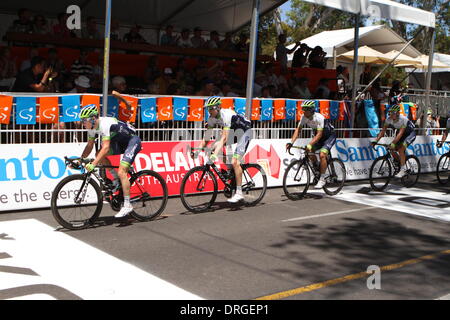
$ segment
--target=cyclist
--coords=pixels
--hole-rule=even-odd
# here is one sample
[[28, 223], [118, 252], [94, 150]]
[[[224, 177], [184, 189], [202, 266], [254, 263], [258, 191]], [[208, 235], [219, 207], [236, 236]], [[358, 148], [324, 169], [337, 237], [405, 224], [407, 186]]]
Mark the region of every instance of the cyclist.
[[448, 134], [448, 133], [450, 130], [450, 111], [448, 111], [447, 117], [446, 130], [443, 131], [443, 134], [441, 140], [437, 145], [438, 148], [441, 148], [443, 144], [444, 141], [446, 141]]
[[395, 104], [390, 108], [388, 117], [386, 120], [382, 129], [376, 138], [376, 140], [370, 143], [374, 146], [385, 135], [386, 129], [390, 126], [398, 130], [397, 135], [391, 143], [389, 147], [392, 155], [396, 160], [400, 162], [400, 171], [394, 176], [398, 178], [403, 177], [406, 173], [405, 162], [406, 164], [406, 150], [409, 145], [416, 139], [415, 126], [412, 121], [407, 118], [407, 117], [400, 114], [400, 104]]
[[[215, 161], [227, 141], [233, 141], [236, 135], [238, 138], [236, 148], [233, 155], [232, 162], [236, 180], [236, 192], [232, 198], [228, 199], [228, 202], [235, 203], [244, 200], [242, 192], [242, 178], [243, 172], [241, 166], [242, 159], [245, 154], [250, 142], [252, 136], [251, 121], [247, 120], [244, 116], [238, 114], [234, 111], [230, 109], [221, 109], [221, 98], [214, 96], [207, 99], [205, 103], [205, 108], [207, 108], [210, 116], [206, 126], [208, 130], [212, 129], [216, 127], [222, 128], [222, 134], [220, 140], [216, 141], [213, 154], [210, 157], [210, 161]], [[209, 136], [207, 131], [203, 140], [199, 146], [203, 149], [207, 144], [206, 138]]]
[[136, 134], [135, 127], [111, 117], [100, 117], [96, 105], [91, 104], [83, 107], [80, 112], [80, 119], [83, 125], [88, 131], [88, 142], [82, 154], [82, 158], [88, 157], [92, 150], [95, 142], [96, 135], [102, 136], [102, 147], [96, 155], [95, 160], [86, 165], [86, 170], [93, 171], [98, 164], [111, 165], [107, 156], [114, 155], [123, 154], [117, 174], [114, 169], [109, 169], [114, 178], [113, 185], [117, 191], [119, 184], [119, 179], [122, 187], [124, 198], [124, 203], [122, 208], [114, 217], [119, 218], [124, 217], [134, 210], [130, 202], [130, 184], [127, 175], [128, 171], [142, 147], [140, 138]]
[[[292, 136], [291, 142], [286, 144], [286, 150], [288, 151], [296, 141], [303, 127], [306, 125], [314, 130], [314, 135], [312, 140], [308, 143], [307, 148], [309, 152], [314, 152], [320, 149], [320, 164], [319, 168], [320, 172], [320, 178], [315, 187], [316, 189], [320, 189], [326, 184], [325, 177], [325, 172], [328, 164], [327, 160], [332, 148], [336, 142], [336, 136], [334, 128], [329, 119], [327, 119], [321, 114], [315, 112], [315, 100], [306, 100], [302, 103], [301, 107], [304, 112], [303, 116]], [[315, 167], [318, 167], [316, 154], [310, 154], [310, 158]]]

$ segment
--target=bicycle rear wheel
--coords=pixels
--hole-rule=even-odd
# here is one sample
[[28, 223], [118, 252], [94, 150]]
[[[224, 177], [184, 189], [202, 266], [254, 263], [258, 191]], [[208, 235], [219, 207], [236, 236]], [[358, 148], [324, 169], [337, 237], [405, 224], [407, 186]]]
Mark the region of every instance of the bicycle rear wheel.
[[335, 195], [339, 193], [343, 187], [346, 180], [346, 172], [345, 167], [342, 161], [334, 157], [328, 164], [326, 171], [326, 179], [325, 177], [326, 183], [323, 188], [325, 192], [329, 195]]
[[405, 166], [406, 170], [406, 174], [401, 180], [403, 185], [408, 188], [412, 187], [417, 183], [421, 171], [421, 167], [419, 159], [416, 156], [412, 155], [408, 155], [406, 158]]
[[449, 183], [450, 179], [450, 169], [449, 171], [450, 163], [450, 158], [449, 153], [447, 153], [443, 155], [439, 159], [436, 171], [438, 182], [443, 185], [445, 185]]
[[218, 185], [217, 180], [212, 171], [205, 166], [197, 166], [188, 171], [188, 173], [183, 178], [180, 190], [181, 201], [187, 210], [196, 213], [205, 211], [209, 209], [215, 201], [218, 191]]
[[53, 191], [51, 202], [51, 208], [53, 216], [58, 223], [65, 228], [72, 230], [76, 230], [85, 228], [93, 224], [100, 214], [102, 209], [103, 203], [101, 190], [97, 182], [91, 178], [86, 185], [86, 176], [81, 174], [76, 174], [67, 177], [60, 181]]
[[390, 181], [392, 173], [392, 167], [390, 161], [385, 157], [378, 157], [373, 163], [370, 169], [369, 178], [370, 184], [372, 189], [376, 191], [382, 191], [386, 188]]
[[144, 170], [138, 172], [130, 178], [130, 201], [133, 206], [133, 210], [130, 214], [139, 221], [147, 221], [152, 220], [159, 216], [164, 210], [166, 206], [168, 198], [168, 192], [166, 183], [162, 176], [151, 170]]
[[267, 187], [267, 180], [266, 173], [260, 165], [256, 164], [242, 164], [241, 166], [243, 170], [242, 181], [242, 190], [244, 198], [244, 202], [246, 206], [253, 206], [259, 203], [263, 198], [265, 194]]
[[289, 164], [285, 171], [283, 179], [283, 189], [286, 196], [291, 200], [298, 200], [302, 198], [306, 193], [309, 187], [311, 176], [310, 178], [311, 173], [307, 165], [299, 160], [295, 160]]

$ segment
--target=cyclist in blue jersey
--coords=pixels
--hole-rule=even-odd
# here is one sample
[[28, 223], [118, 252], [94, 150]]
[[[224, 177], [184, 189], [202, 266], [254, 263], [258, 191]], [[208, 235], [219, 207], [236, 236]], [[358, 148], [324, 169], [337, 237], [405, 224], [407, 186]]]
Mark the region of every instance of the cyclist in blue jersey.
[[112, 165], [106, 156], [113, 155], [123, 154], [117, 174], [114, 169], [109, 169], [114, 178], [113, 184], [116, 190], [119, 185], [119, 179], [122, 187], [124, 198], [124, 203], [122, 208], [114, 217], [119, 218], [124, 217], [134, 210], [130, 202], [130, 185], [127, 174], [136, 156], [142, 148], [141, 139], [137, 136], [136, 129], [131, 125], [118, 120], [112, 117], [100, 117], [96, 105], [92, 104], [83, 107], [80, 112], [80, 119], [83, 125], [88, 131], [88, 142], [82, 154], [82, 158], [88, 157], [94, 146], [96, 135], [101, 136], [102, 140], [102, 147], [96, 155], [95, 160], [86, 165], [86, 169], [90, 171], [94, 170], [97, 164]]
[[[228, 199], [228, 202], [235, 203], [245, 200], [242, 193], [242, 178], [243, 172], [241, 166], [242, 159], [246, 152], [252, 137], [252, 132], [251, 121], [247, 120], [244, 116], [238, 114], [234, 111], [230, 109], [221, 109], [221, 97], [209, 97], [205, 104], [205, 108], [208, 108], [209, 114], [210, 116], [207, 123], [207, 129], [212, 129], [217, 127], [222, 129], [221, 139], [216, 142], [213, 154], [209, 157], [211, 161], [215, 161], [217, 158], [223, 147], [230, 138], [233, 139], [236, 135], [238, 138], [237, 144], [232, 159], [232, 165], [235, 173], [236, 181], [236, 192], [232, 198]], [[205, 137], [200, 146], [201, 148], [205, 147], [207, 143], [206, 139], [209, 135], [205, 134]]]
[[376, 138], [376, 140], [371, 142], [372, 145], [375, 145], [384, 136], [386, 131], [388, 127], [393, 127], [391, 128], [397, 129], [397, 135], [392, 141], [389, 148], [393, 157], [400, 162], [400, 171], [396, 175], [397, 178], [402, 178], [406, 173], [406, 169], [405, 165], [406, 161], [406, 150], [409, 145], [413, 143], [416, 138], [415, 127], [412, 121], [407, 118], [407, 117], [400, 114], [400, 104], [394, 104], [389, 110], [389, 115], [384, 124], [382, 129]]
[[441, 139], [441, 142], [437, 144], [437, 147], [442, 147], [444, 141], [446, 141], [448, 134], [448, 133], [450, 130], [450, 110], [447, 115], [446, 129], [443, 131], [443, 135]]
[[[306, 125], [314, 130], [314, 138], [308, 143], [307, 148], [309, 152], [314, 152], [320, 149], [320, 164], [319, 168], [320, 172], [320, 178], [314, 188], [317, 189], [321, 189], [326, 183], [325, 178], [325, 174], [328, 163], [327, 158], [330, 153], [332, 148], [336, 142], [336, 136], [334, 128], [329, 119], [326, 119], [322, 114], [315, 112], [315, 100], [306, 100], [302, 103], [301, 107], [304, 112], [304, 114], [295, 131], [291, 139], [291, 142], [286, 144], [286, 150], [290, 149], [297, 139], [303, 127]], [[310, 158], [314, 165], [317, 166], [317, 157], [311, 153]]]

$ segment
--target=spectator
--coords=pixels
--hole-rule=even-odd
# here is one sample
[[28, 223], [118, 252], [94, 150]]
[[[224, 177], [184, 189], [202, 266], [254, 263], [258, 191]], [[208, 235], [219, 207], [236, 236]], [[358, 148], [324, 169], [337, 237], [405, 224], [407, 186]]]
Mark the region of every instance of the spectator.
[[67, 26], [67, 21], [68, 17], [69, 17], [67, 13], [63, 12], [63, 13], [58, 14], [58, 24], [54, 25], [53, 28], [53, 35], [57, 36], [57, 37], [66, 39], [67, 38], [72, 38], [76, 37], [76, 35], [74, 31], [68, 29]]
[[183, 48], [192, 48], [193, 46], [190, 39], [190, 30], [186, 28], [184, 29], [183, 29], [180, 36], [177, 40], [177, 46]]
[[364, 85], [368, 85], [370, 82], [372, 78], [371, 73], [371, 66], [370, 64], [366, 64], [363, 72], [360, 76], [360, 84]]
[[91, 92], [100, 93], [102, 92], [103, 81], [103, 77], [104, 57], [104, 52], [101, 52], [98, 56], [97, 64], [93, 66], [93, 74], [91, 80]]
[[174, 79], [173, 78], [173, 70], [169, 67], [165, 67], [164, 70], [163, 74], [155, 80], [155, 83], [158, 85], [160, 94], [167, 94], [167, 90], [170, 84], [175, 83]]
[[220, 86], [220, 93], [218, 94], [219, 96], [230, 97], [238, 97], [239, 95], [238, 93], [234, 92], [232, 88], [230, 83], [227, 81], [222, 81], [221, 85]]
[[232, 62], [228, 64], [227, 69], [225, 73], [225, 77], [230, 83], [232, 88], [235, 88], [239, 90], [243, 89], [244, 85], [244, 83], [241, 79], [237, 72], [238, 72], [238, 65], [234, 62]]
[[156, 80], [160, 75], [160, 71], [157, 65], [158, 61], [158, 56], [154, 55], [149, 57], [148, 63], [147, 67], [145, 71], [145, 78], [144, 80], [147, 85], [152, 82]]
[[10, 32], [25, 33], [32, 33], [33, 31], [33, 23], [31, 17], [31, 11], [25, 8], [21, 8], [18, 12], [18, 19], [13, 21], [13, 23], [11, 27], [10, 27], [8, 31]]
[[112, 79], [111, 83], [112, 85], [112, 90], [116, 91], [119, 93], [125, 93], [125, 92], [127, 89], [127, 84], [125, 78], [121, 76], [116, 76]]
[[219, 47], [219, 41], [220, 43], [219, 35], [217, 31], [211, 31], [210, 34], [210, 40], [207, 41], [205, 45], [206, 48], [211, 49], [218, 49]]
[[180, 86], [176, 83], [170, 83], [167, 89], [167, 95], [181, 95], [181, 93]]
[[207, 78], [202, 81], [202, 86], [200, 91], [197, 91], [196, 96], [204, 96], [208, 97], [213, 96], [216, 88], [213, 80]]
[[4, 87], [9, 91], [14, 82], [17, 71], [15, 59], [12, 59], [11, 54], [11, 50], [8, 46], [0, 49], [0, 87]]
[[247, 43], [248, 39], [248, 37], [245, 33], [241, 33], [239, 37], [239, 41], [235, 44], [235, 49], [237, 52], [241, 52], [248, 53], [249, 51], [249, 44]]
[[74, 81], [75, 87], [70, 91], [67, 93], [87, 93], [89, 88], [91, 87], [90, 83], [90, 79], [88, 77], [81, 75], [82, 76], [78, 76]]
[[191, 43], [193, 48], [200, 48], [204, 47], [205, 43], [205, 40], [202, 38], [201, 33], [202, 32], [200, 28], [198, 27], [197, 26], [194, 30], [194, 34], [192, 38], [191, 36]]
[[314, 95], [315, 99], [329, 99], [330, 95], [330, 90], [328, 87], [328, 79], [322, 78], [321, 80], [320, 78], [319, 84]]
[[146, 43], [145, 39], [143, 37], [140, 33], [141, 27], [140, 25], [134, 25], [126, 35], [125, 33], [124, 40], [125, 42], [140, 43]]
[[428, 109], [427, 112], [427, 116], [425, 128], [426, 128], [426, 135], [432, 135], [436, 134], [433, 129], [436, 129], [440, 127], [439, 120], [439, 116], [435, 117], [433, 115], [432, 109]]
[[379, 121], [379, 124], [381, 124], [381, 104], [383, 100], [387, 97], [385, 93], [383, 91], [380, 85], [381, 85], [381, 80], [377, 79], [373, 84], [370, 89], [370, 94], [372, 99], [374, 103], [375, 110]]
[[392, 104], [397, 103], [396, 98], [393, 97], [398, 97], [401, 93], [402, 92], [401, 88], [401, 84], [398, 80], [394, 80], [392, 83], [392, 86], [389, 92], [389, 104]]
[[312, 96], [310, 90], [309, 92], [308, 83], [308, 79], [304, 77], [299, 79], [298, 79], [297, 83], [294, 87], [293, 90], [294, 98], [303, 99], [310, 99]]
[[74, 62], [71, 67], [71, 76], [75, 78], [76, 77], [80, 75], [84, 75], [88, 77], [88, 78], [92, 78], [94, 69], [92, 65], [88, 62], [87, 57], [88, 59], [88, 53], [86, 49], [81, 49], [80, 52], [80, 57], [75, 61]]
[[315, 68], [325, 69], [326, 65], [326, 63], [325, 58], [326, 54], [320, 46], [316, 46], [311, 52], [309, 55], [309, 63], [310, 67]]
[[89, 39], [100, 39], [102, 38], [99, 31], [97, 29], [97, 24], [94, 17], [91, 16], [87, 18], [87, 20], [85, 28], [82, 29], [82, 38]]
[[280, 83], [279, 85], [279, 83], [277, 75], [274, 73], [273, 66], [272, 64], [267, 64], [266, 66], [265, 73], [266, 77], [267, 85], [272, 85], [274, 86], [276, 91], [278, 91]]
[[348, 68], [344, 67], [341, 65], [340, 65], [336, 68], [337, 78], [338, 91], [341, 95], [345, 95], [346, 91], [346, 86], [349, 81], [348, 74]]
[[173, 27], [172, 25], [168, 25], [166, 28], [165, 32], [162, 36], [161, 38], [160, 45], [165, 46], [176, 46], [176, 38], [173, 34]]
[[110, 31], [110, 36], [111, 40], [121, 40], [120, 33], [120, 28], [119, 21], [115, 19], [114, 18], [111, 22]]
[[33, 32], [35, 34], [37, 34], [46, 35], [50, 33], [50, 30], [47, 21], [43, 15], [37, 15], [34, 17]]
[[310, 47], [309, 47], [304, 43], [300, 45], [300, 47], [295, 52], [293, 56], [292, 65], [292, 67], [296, 68], [300, 68], [304, 66], [306, 64], [308, 55], [309, 55], [312, 50]]
[[31, 59], [34, 57], [39, 55], [38, 50], [37, 48], [31, 47], [29, 53], [29, 59], [25, 60], [21, 63], [20, 70], [21, 71], [25, 70], [26, 69], [31, 67]]
[[280, 74], [277, 79], [278, 86], [277, 91], [277, 97], [287, 97], [289, 94], [291, 90], [287, 77], [288, 72], [287, 68], [281, 68], [281, 70]]
[[266, 87], [267, 85], [266, 77], [264, 74], [264, 73], [258, 71], [255, 75], [253, 89], [253, 96], [256, 97], [260, 97], [262, 94], [262, 88]]
[[[261, 91], [261, 96], [259, 97], [264, 98], [273, 98], [273, 96], [271, 96], [271, 86], [267, 86], [263, 87]], [[272, 87], [273, 89], [273, 86]]]
[[222, 50], [231, 51], [235, 51], [235, 47], [233, 42], [232, 39], [232, 34], [231, 32], [227, 32], [225, 35], [224, 39], [219, 42], [219, 48]]
[[32, 58], [30, 68], [23, 71], [18, 74], [13, 89], [14, 92], [42, 92], [47, 91], [47, 87], [49, 78], [52, 72], [51, 68], [45, 69], [45, 61], [41, 56], [37, 56]]
[[159, 89], [159, 85], [155, 82], [152, 82], [154, 83], [150, 83], [147, 87], [147, 90], [149, 94], [155, 95], [159, 95], [161, 94]]
[[66, 69], [62, 60], [60, 59], [59, 59], [57, 50], [54, 48], [50, 48], [48, 51], [48, 57], [46, 62], [46, 66], [52, 69], [54, 72], [52, 84], [54, 85], [54, 90], [51, 91], [60, 91], [59, 89], [63, 87], [64, 77], [67, 76], [66, 73]]
[[300, 42], [296, 42], [295, 46], [291, 49], [288, 49], [285, 45], [287, 39], [285, 34], [280, 34], [278, 37], [278, 43], [276, 49], [276, 61], [279, 62], [282, 70], [287, 70], [288, 54], [292, 53], [300, 46]]

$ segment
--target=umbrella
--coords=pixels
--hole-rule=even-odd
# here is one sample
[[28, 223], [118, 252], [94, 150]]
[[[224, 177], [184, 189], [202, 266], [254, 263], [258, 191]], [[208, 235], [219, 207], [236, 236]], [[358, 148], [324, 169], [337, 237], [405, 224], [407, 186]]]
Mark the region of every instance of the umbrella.
[[389, 58], [390, 62], [391, 61], [398, 55], [398, 56], [393, 63], [395, 64], [393, 65], [414, 65], [417, 63], [417, 59], [409, 56], [402, 53], [399, 56], [399, 51], [395, 50], [393, 50], [389, 52], [384, 54], [385, 57]]
[[[384, 54], [371, 48], [367, 46], [363, 46], [358, 49], [358, 63], [381, 64], [385, 64], [387, 63], [391, 60], [385, 56]], [[348, 60], [353, 61], [354, 55], [354, 50], [350, 51], [342, 54], [337, 57], [343, 60]]]
[[[414, 59], [417, 62], [413, 63], [399, 64], [398, 67], [403, 66], [408, 66], [416, 68], [424, 69], [428, 69], [429, 56], [425, 55], [422, 55]], [[432, 64], [432, 68], [450, 68], [450, 66], [443, 63], [435, 59], [433, 59]]]

